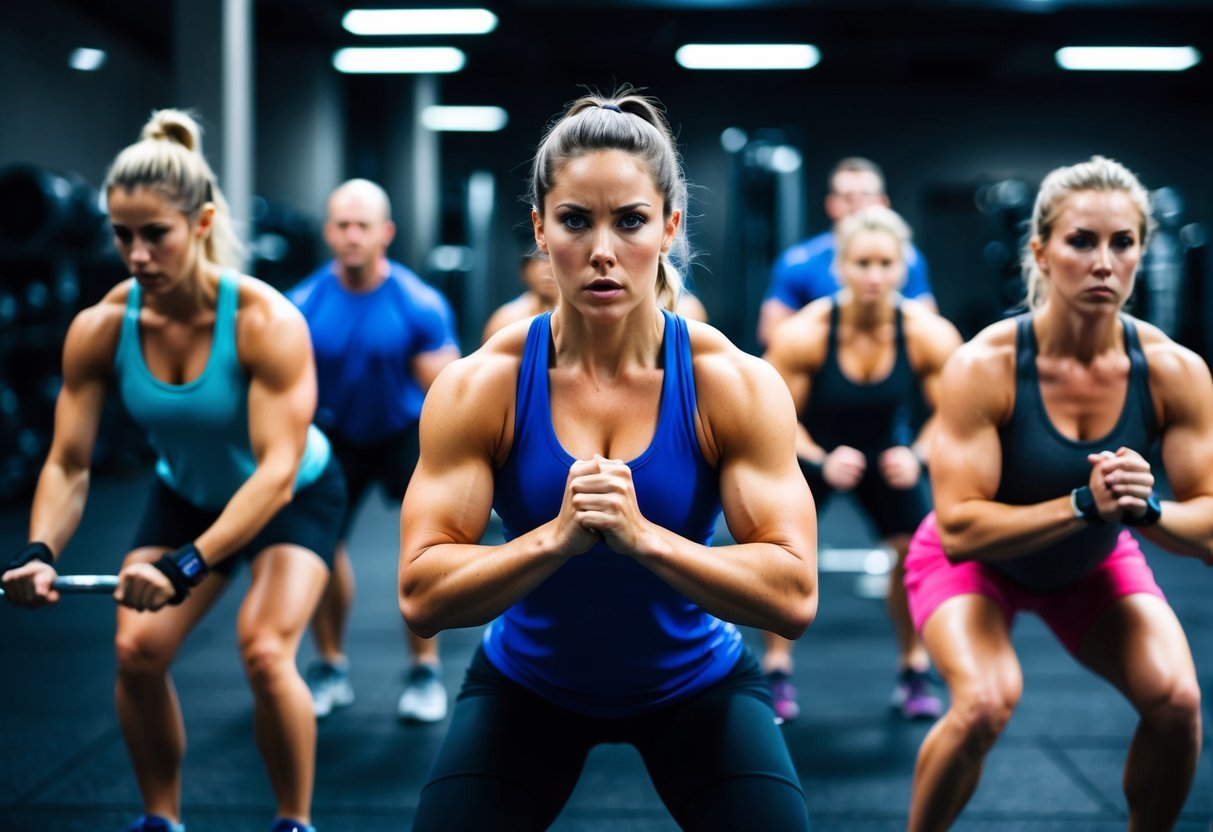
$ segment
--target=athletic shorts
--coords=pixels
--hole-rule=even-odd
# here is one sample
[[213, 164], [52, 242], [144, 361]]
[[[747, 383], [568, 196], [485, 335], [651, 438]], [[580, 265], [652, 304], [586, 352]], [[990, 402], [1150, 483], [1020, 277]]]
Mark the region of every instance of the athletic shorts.
[[419, 458], [419, 426], [415, 424], [385, 441], [369, 446], [361, 446], [329, 434], [333, 455], [338, 459], [345, 477], [347, 496], [347, 507], [341, 530], [342, 539], [346, 538], [358, 509], [368, 490], [377, 483], [382, 487], [384, 498], [398, 509]]
[[[317, 554], [331, 570], [341, 523], [345, 513], [345, 486], [340, 466], [331, 458], [317, 480], [295, 493], [291, 502], [277, 512], [269, 522], [248, 544], [212, 567], [212, 571], [231, 577], [242, 562], [250, 562], [263, 550], [273, 545], [289, 544], [299, 546]], [[221, 512], [199, 508], [174, 492], [157, 476], [153, 476], [153, 482], [131, 549], [154, 546], [175, 549], [194, 540], [214, 523]]]
[[[912, 534], [926, 514], [931, 510], [932, 498], [927, 472], [924, 468], [917, 482], [910, 489], [895, 489], [888, 485], [881, 476], [876, 461], [878, 455], [869, 455], [863, 478], [852, 492], [861, 506], [871, 518], [881, 539]], [[819, 513], [823, 510], [834, 489], [827, 484], [821, 474], [819, 466], [809, 465], [800, 459], [800, 467], [808, 483]]]
[[1143, 592], [1166, 601], [1136, 540], [1128, 530], [1122, 530], [1115, 549], [1090, 573], [1066, 587], [1049, 592], [1033, 592], [1012, 581], [988, 565], [974, 561], [950, 563], [940, 542], [935, 515], [933, 511], [926, 517], [913, 537], [905, 561], [905, 581], [910, 612], [915, 627], [920, 633], [931, 614], [946, 600], [960, 595], [977, 594], [993, 600], [1001, 609], [1009, 630], [1018, 611], [1034, 612], [1045, 622], [1069, 652], [1077, 658], [1086, 632], [1099, 616], [1119, 598]]
[[591, 717], [560, 708], [501, 674], [480, 648], [473, 658], [453, 712], [451, 725], [434, 761], [415, 816], [414, 832], [494, 832], [548, 829], [575, 788], [590, 749], [601, 743], [629, 743], [639, 751], [657, 792], [680, 828], [699, 832], [747, 829], [804, 832], [810, 828], [803, 788], [775, 718], [768, 686], [756, 660], [747, 650], [729, 675], [708, 689], [653, 712], [626, 718]]

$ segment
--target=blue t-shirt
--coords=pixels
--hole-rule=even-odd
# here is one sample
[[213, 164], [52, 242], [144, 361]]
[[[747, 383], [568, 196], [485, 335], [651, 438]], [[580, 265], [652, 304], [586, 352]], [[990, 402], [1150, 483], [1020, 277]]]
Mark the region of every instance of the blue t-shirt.
[[411, 363], [415, 355], [457, 345], [451, 308], [444, 296], [400, 263], [389, 261], [390, 275], [376, 288], [367, 292], [352, 292], [339, 281], [334, 262], [329, 262], [286, 293], [300, 309], [308, 322], [314, 349], [319, 392], [316, 422], [322, 429], [351, 444], [369, 446], [386, 440], [418, 422], [425, 394], [411, 372]]
[[[486, 656], [505, 675], [550, 702], [574, 712], [601, 717], [624, 717], [649, 712], [704, 690], [724, 678], [739, 660], [743, 647], [739, 629], [705, 611], [633, 559], [600, 543], [572, 558], [490, 624], [483, 637]], [[709, 544], [721, 509], [718, 472], [703, 459], [695, 431], [696, 400], [687, 327], [683, 319], [665, 311], [663, 379], [657, 429], [649, 447], [629, 463], [639, 508], [648, 520], [704, 545]], [[561, 445], [552, 425], [548, 380], [551, 313], [545, 313], [531, 323], [518, 380], [514, 441], [508, 458], [495, 477], [494, 507], [502, 520], [507, 540], [527, 532], [559, 515], [572, 457]]]
[[[834, 267], [835, 243], [833, 231], [827, 231], [791, 247], [782, 253], [772, 268], [771, 281], [766, 297], [776, 299], [792, 309], [799, 309], [814, 300], [834, 294], [842, 287]], [[907, 261], [907, 277], [900, 293], [909, 299], [932, 295], [925, 260], [917, 249], [911, 246]]]

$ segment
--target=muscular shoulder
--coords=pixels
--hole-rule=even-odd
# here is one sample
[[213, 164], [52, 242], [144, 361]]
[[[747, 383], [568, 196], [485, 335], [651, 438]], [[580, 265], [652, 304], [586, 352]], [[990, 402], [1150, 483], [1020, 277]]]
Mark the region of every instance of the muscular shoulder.
[[833, 303], [832, 298], [821, 298], [808, 304], [779, 325], [772, 337], [765, 358], [783, 369], [814, 372], [821, 367], [827, 353], [830, 333], [830, 315]]
[[946, 359], [962, 344], [962, 339], [956, 327], [949, 321], [921, 302], [907, 299], [901, 302], [905, 335], [912, 362], [918, 367], [941, 367]]
[[984, 415], [994, 422], [1001, 424], [1009, 415], [1014, 402], [1015, 362], [1016, 358], [1015, 325], [1014, 320], [1004, 320], [988, 326], [972, 339], [955, 350], [944, 365], [939, 411], [966, 412]]
[[276, 289], [254, 277], [242, 275], [238, 278], [237, 349], [242, 364], [253, 371], [295, 366], [306, 357], [310, 360], [311, 342], [307, 324], [300, 310]]
[[722, 445], [738, 434], [754, 427], [760, 416], [773, 418], [786, 416], [790, 427], [795, 418], [790, 393], [776, 370], [767, 362], [740, 350], [721, 333], [707, 324], [688, 321], [698, 410], [706, 447], [718, 454]]
[[1213, 405], [1209, 367], [1200, 355], [1170, 339], [1159, 327], [1134, 318], [1148, 368], [1152, 398], [1163, 406], [1165, 422], [1182, 413], [1186, 413], [1195, 408], [1206, 408]]
[[82, 310], [74, 317], [66, 335], [63, 356], [65, 373], [82, 373], [92, 376], [108, 375], [115, 355], [133, 279], [128, 279], [114, 287], [97, 303]]
[[519, 323], [507, 327], [497, 333], [478, 350], [449, 364], [440, 372], [426, 396], [422, 419], [422, 429], [428, 435], [448, 438], [451, 444], [466, 442], [487, 454], [499, 464], [505, 461], [513, 431], [514, 402], [528, 327]]

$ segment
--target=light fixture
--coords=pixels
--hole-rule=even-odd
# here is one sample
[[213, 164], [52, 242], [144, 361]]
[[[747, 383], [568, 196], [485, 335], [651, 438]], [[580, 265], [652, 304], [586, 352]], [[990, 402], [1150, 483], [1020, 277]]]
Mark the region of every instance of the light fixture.
[[1110, 47], [1071, 46], [1058, 49], [1054, 56], [1058, 65], [1067, 70], [1176, 71], [1188, 69], [1200, 63], [1201, 57], [1199, 50], [1189, 46], [1177, 47], [1152, 47], [1132, 46]]
[[435, 106], [427, 106], [421, 111], [421, 124], [428, 129], [438, 131], [493, 132], [503, 129], [508, 122], [508, 114], [504, 109], [494, 106]]
[[449, 9], [352, 9], [344, 15], [342, 25], [349, 32], [359, 35], [418, 35], [485, 34], [495, 30], [498, 18], [486, 8], [454, 8]]
[[68, 59], [68, 63], [71, 68], [81, 71], [95, 71], [100, 69], [104, 64], [107, 58], [107, 53], [100, 49], [81, 47], [72, 50]]
[[774, 70], [781, 69], [803, 70], [814, 66], [820, 61], [820, 51], [812, 44], [688, 44], [679, 48], [675, 55], [676, 61], [686, 69]]
[[459, 71], [466, 64], [466, 57], [461, 50], [451, 47], [397, 47], [393, 48], [342, 48], [334, 53], [332, 63], [337, 70], [344, 73], [450, 73]]

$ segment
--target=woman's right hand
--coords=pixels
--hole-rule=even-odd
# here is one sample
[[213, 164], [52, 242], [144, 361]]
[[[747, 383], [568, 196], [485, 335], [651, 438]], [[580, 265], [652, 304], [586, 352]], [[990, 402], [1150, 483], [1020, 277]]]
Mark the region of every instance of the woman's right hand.
[[859, 484], [866, 470], [866, 457], [862, 452], [850, 446], [840, 445], [828, 453], [822, 465], [822, 476], [827, 484], [832, 488], [841, 492], [852, 490]]
[[577, 519], [578, 511], [573, 504], [574, 495], [578, 493], [574, 485], [575, 481], [583, 477], [595, 476], [601, 473], [599, 459], [576, 460], [570, 467], [560, 511], [554, 521], [554, 547], [556, 551], [571, 556], [584, 553], [602, 538], [596, 531], [587, 530]]
[[16, 606], [29, 607], [36, 607], [55, 604], [60, 600], [60, 594], [54, 587], [54, 581], [59, 575], [52, 565], [35, 560], [18, 567], [7, 570], [0, 577], [0, 585], [3, 589], [5, 599]]

